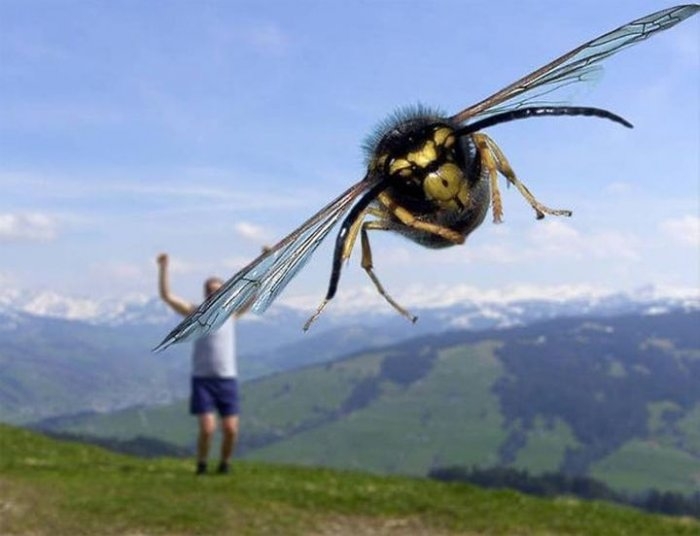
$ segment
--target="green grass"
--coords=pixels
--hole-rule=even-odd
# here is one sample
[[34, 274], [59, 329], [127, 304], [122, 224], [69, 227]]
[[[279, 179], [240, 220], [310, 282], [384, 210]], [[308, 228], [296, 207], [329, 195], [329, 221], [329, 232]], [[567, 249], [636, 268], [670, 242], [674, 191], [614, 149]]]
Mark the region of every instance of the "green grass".
[[200, 535], [233, 534], [247, 535], [268, 534], [595, 534], [605, 535], [628, 534], [681, 535], [700, 534], [700, 524], [693, 520], [653, 516], [622, 507], [570, 499], [544, 500], [505, 491], [486, 491], [467, 485], [453, 485], [404, 477], [375, 477], [366, 474], [245, 462], [237, 462], [230, 476], [194, 477], [191, 462], [170, 459], [144, 460], [112, 454], [94, 447], [51, 440], [26, 431], [0, 425], [0, 533], [20, 535], [88, 535], [137, 534]]
[[590, 475], [594, 478], [603, 480], [616, 489], [631, 492], [638, 492], [653, 488], [668, 490], [684, 493], [696, 493], [700, 486], [700, 462], [691, 455], [662, 444], [649, 441], [634, 440], [625, 444], [615, 453], [592, 465]]
[[533, 429], [527, 432], [527, 443], [518, 453], [513, 466], [520, 469], [525, 469], [534, 474], [557, 471], [564, 456], [567, 448], [576, 448], [579, 444], [569, 426], [558, 418], [551, 429], [547, 428], [542, 418], [537, 418]]
[[678, 431], [682, 434], [685, 440], [686, 448], [693, 454], [700, 456], [700, 404], [696, 404], [694, 408], [678, 421], [677, 426]]
[[[244, 413], [254, 414], [254, 418], [247, 418], [246, 427], [252, 435], [260, 429], [291, 428], [338, 409], [350, 393], [356, 382], [378, 372], [383, 354], [371, 353], [356, 359], [338, 361], [324, 365], [304, 368], [281, 375], [275, 375], [258, 382], [252, 382], [243, 386], [243, 399]], [[244, 411], [246, 407], [251, 408], [250, 412]]]
[[73, 417], [63, 417], [60, 427], [60, 431], [70, 433], [118, 439], [132, 439], [140, 435], [157, 438], [163, 441], [182, 446], [188, 446], [194, 443], [193, 432], [196, 425], [194, 420], [187, 419], [188, 411], [187, 400], [166, 405], [143, 408], [132, 408], [115, 412], [103, 414], [80, 415]]
[[656, 401], [648, 404], [649, 421], [648, 426], [649, 432], [653, 437], [658, 436], [663, 434], [663, 430], [666, 426], [664, 419], [665, 414], [672, 414], [683, 411], [679, 405], [673, 402], [667, 401]]
[[[282, 441], [253, 451], [247, 457], [257, 460], [368, 470], [379, 473], [399, 473], [417, 476], [426, 474], [432, 467], [442, 465], [494, 465], [498, 461], [495, 455], [506, 434], [501, 428], [501, 419], [497, 399], [491, 391], [492, 384], [502, 374], [501, 365], [493, 354], [494, 343], [487, 342], [476, 345], [461, 345], [441, 351], [428, 375], [406, 388], [401, 388], [390, 382], [381, 383], [381, 394], [371, 405], [319, 427], [304, 431]], [[464, 361], [469, 362], [469, 368], [463, 366]]]

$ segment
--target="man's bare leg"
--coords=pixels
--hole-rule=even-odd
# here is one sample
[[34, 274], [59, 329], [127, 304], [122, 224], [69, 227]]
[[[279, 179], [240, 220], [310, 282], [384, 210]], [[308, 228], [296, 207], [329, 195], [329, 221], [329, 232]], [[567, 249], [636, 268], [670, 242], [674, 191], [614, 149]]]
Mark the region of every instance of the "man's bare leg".
[[216, 419], [214, 413], [206, 413], [198, 415], [199, 431], [197, 449], [197, 473], [200, 474], [206, 472], [206, 466], [213, 436], [216, 429]]
[[221, 448], [221, 459], [219, 467], [219, 473], [227, 473], [229, 469], [230, 464], [235, 448], [238, 432], [239, 419], [237, 415], [228, 416], [222, 417], [222, 428], [223, 436]]

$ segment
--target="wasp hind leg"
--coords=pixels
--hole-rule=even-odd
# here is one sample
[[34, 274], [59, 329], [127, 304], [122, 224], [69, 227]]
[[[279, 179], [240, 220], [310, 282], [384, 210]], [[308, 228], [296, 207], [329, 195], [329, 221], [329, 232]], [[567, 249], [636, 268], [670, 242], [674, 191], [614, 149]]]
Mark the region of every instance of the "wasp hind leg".
[[482, 167], [488, 171], [491, 189], [493, 218], [496, 223], [502, 222], [502, 213], [503, 215], [501, 196], [497, 180], [497, 174], [500, 173], [507, 179], [509, 183], [514, 185], [535, 211], [537, 219], [545, 218], [545, 214], [560, 216], [572, 216], [571, 210], [553, 209], [548, 207], [539, 202], [523, 183], [517, 178], [507, 159], [496, 143], [488, 135], [481, 133], [473, 134], [473, 139], [480, 155]]
[[[416, 321], [417, 317], [395, 302], [386, 291], [373, 270], [372, 254], [368, 234], [368, 230], [390, 230], [401, 231], [408, 227], [436, 235], [456, 245], [464, 243], [465, 239], [464, 235], [450, 228], [418, 219], [412, 212], [395, 202], [393, 198], [385, 192], [378, 194], [378, 199], [384, 208], [371, 213], [380, 219], [363, 223], [360, 230], [362, 250], [362, 267], [367, 273], [378, 291], [395, 310], [412, 322]], [[395, 217], [398, 221], [391, 220], [389, 214]]]
[[361, 242], [362, 256], [361, 265], [372, 281], [379, 294], [399, 313], [414, 324], [418, 318], [396, 302], [386, 291], [373, 270], [372, 254], [367, 230], [391, 230], [397, 227], [391, 221], [383, 220], [374, 220], [362, 224], [361, 229]]
[[[362, 266], [374, 284], [377, 290], [395, 310], [412, 322], [416, 321], [417, 317], [393, 300], [383, 287], [373, 269], [372, 254], [367, 230], [390, 230], [401, 231], [408, 227], [436, 235], [456, 245], [464, 243], [465, 239], [464, 235], [450, 228], [418, 219], [412, 212], [395, 202], [393, 198], [385, 192], [381, 192], [377, 198], [384, 208], [372, 213], [380, 219], [363, 223], [361, 227]], [[393, 215], [398, 221], [389, 220], [389, 214]]]

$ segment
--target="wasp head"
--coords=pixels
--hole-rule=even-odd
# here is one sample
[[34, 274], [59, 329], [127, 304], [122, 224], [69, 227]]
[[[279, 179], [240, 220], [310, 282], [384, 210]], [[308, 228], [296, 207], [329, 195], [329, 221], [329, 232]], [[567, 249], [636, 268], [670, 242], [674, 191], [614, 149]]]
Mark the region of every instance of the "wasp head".
[[462, 209], [467, 199], [468, 190], [463, 171], [464, 159], [455, 129], [447, 120], [424, 110], [419, 110], [412, 113], [398, 114], [384, 124], [382, 128], [366, 146], [369, 151], [368, 171], [372, 174], [380, 174], [391, 178], [395, 188], [400, 194], [426, 200], [440, 208], [451, 209]]

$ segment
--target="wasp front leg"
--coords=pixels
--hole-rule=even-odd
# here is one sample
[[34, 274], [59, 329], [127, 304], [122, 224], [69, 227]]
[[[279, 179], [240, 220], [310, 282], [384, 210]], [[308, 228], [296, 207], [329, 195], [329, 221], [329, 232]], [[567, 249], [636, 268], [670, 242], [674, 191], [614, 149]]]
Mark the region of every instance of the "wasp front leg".
[[547, 214], [561, 216], [572, 216], [571, 210], [553, 209], [548, 207], [539, 202], [527, 188], [516, 176], [506, 157], [495, 142], [484, 133], [475, 133], [472, 138], [478, 150], [482, 168], [488, 171], [491, 190], [493, 218], [495, 223], [501, 222], [503, 213], [501, 197], [496, 174], [501, 173], [509, 182], [515, 186], [536, 212], [537, 219], [542, 219]]
[[412, 228], [434, 234], [456, 245], [464, 244], [465, 239], [464, 235], [452, 229], [433, 223], [424, 221], [419, 219], [404, 207], [395, 202], [389, 194], [382, 192], [377, 198], [386, 208], [393, 215], [404, 225]]

